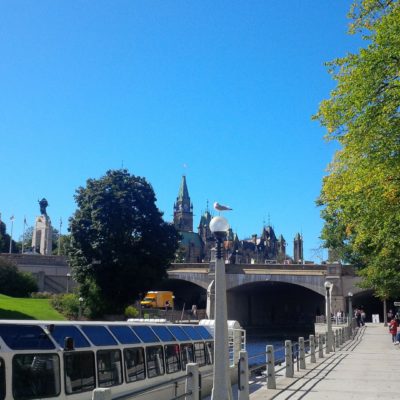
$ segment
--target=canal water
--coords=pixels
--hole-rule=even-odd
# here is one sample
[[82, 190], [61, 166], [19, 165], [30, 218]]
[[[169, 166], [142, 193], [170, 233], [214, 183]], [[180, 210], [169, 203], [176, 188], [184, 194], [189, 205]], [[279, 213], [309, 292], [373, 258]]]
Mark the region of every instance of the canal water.
[[273, 345], [275, 354], [275, 362], [284, 361], [284, 346], [285, 340], [292, 340], [293, 343], [298, 341], [298, 337], [301, 336], [307, 341], [309, 333], [305, 333], [295, 337], [284, 337], [274, 336], [274, 337], [267, 335], [247, 335], [246, 340], [246, 348], [248, 353], [249, 363], [249, 367], [261, 364], [265, 364], [266, 360], [265, 354], [267, 345]]

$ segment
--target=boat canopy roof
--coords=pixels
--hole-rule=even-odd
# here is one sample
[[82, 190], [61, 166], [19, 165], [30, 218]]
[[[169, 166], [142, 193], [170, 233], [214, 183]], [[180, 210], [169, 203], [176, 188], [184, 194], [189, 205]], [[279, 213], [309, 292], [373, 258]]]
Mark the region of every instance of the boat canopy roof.
[[213, 340], [212, 332], [204, 326], [194, 325], [148, 324], [140, 324], [121, 322], [77, 322], [61, 321], [54, 322], [46, 321], [14, 321], [10, 320], [0, 322], [0, 337], [11, 350], [48, 350], [65, 347], [66, 338], [72, 338], [74, 348], [84, 348], [96, 346], [110, 346], [145, 343], [147, 344], [154, 343]]

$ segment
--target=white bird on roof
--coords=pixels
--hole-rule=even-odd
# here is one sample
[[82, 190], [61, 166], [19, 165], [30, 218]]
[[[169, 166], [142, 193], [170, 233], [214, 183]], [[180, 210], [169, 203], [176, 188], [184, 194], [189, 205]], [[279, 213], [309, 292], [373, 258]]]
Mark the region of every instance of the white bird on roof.
[[228, 211], [233, 209], [228, 206], [225, 206], [218, 203], [219, 202], [214, 202], [213, 206], [215, 210], [220, 211]]

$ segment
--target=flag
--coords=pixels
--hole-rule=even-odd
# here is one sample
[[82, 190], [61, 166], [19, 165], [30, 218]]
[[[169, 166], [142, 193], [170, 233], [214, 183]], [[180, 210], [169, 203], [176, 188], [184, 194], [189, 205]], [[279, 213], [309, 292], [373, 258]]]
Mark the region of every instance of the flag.
[[13, 215], [10, 217], [10, 221], [13, 222], [15, 219], [14, 215]]
[[25, 218], [24, 216], [24, 227], [27, 226], [26, 216]]

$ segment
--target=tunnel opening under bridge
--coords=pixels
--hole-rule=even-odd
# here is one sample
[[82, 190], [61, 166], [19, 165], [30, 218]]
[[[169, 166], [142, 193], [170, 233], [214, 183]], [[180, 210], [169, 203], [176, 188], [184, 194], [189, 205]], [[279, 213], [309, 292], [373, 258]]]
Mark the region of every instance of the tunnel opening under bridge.
[[325, 297], [305, 287], [293, 284], [278, 282], [259, 282], [249, 283], [232, 289], [227, 292], [228, 318], [234, 320], [238, 320], [242, 326], [246, 328], [247, 332], [253, 335], [285, 336], [288, 337], [307, 334], [314, 333], [314, 324], [316, 315], [325, 314]]

